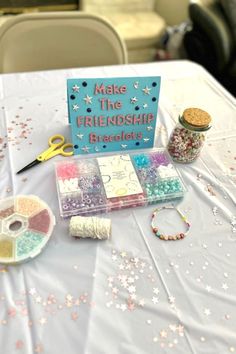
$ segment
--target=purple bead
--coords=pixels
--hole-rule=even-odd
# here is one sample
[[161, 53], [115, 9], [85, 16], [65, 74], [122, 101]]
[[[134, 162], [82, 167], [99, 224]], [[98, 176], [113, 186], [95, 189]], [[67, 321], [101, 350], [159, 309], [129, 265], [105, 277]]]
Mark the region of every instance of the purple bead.
[[82, 191], [86, 193], [86, 192], [91, 193], [96, 193], [100, 191], [102, 182], [101, 181], [100, 177], [97, 175], [93, 176], [80, 176], [79, 179], [79, 186]]
[[153, 166], [168, 165], [170, 162], [170, 160], [167, 154], [165, 153], [167, 152], [155, 152], [150, 154], [150, 158]]
[[62, 211], [64, 212], [65, 216], [70, 215], [74, 215], [95, 214], [101, 211], [105, 212], [107, 207], [106, 204], [106, 199], [104, 195], [99, 193], [98, 194], [92, 193], [85, 193], [81, 199], [81, 197], [77, 197], [63, 198], [61, 201]]
[[137, 171], [139, 176], [141, 180], [141, 181], [146, 182], [155, 182], [158, 177], [158, 172], [156, 168], [157, 167], [151, 167], [149, 168], [144, 168], [140, 170]]

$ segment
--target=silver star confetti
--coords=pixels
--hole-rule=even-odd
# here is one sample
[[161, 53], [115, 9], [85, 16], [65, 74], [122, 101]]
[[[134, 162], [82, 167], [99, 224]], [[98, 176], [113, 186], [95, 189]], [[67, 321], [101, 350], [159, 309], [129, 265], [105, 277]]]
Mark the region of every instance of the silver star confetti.
[[159, 294], [159, 289], [157, 288], [153, 288], [153, 293], [157, 295]]
[[72, 108], [74, 110], [72, 111], [77, 111], [79, 109], [79, 105], [78, 104], [74, 104]]
[[85, 101], [86, 105], [88, 104], [92, 104], [92, 98], [94, 97], [86, 95], [86, 97], [82, 99]]
[[91, 147], [85, 146], [82, 148], [80, 149], [82, 150], [86, 153], [88, 153], [90, 149], [90, 148]]
[[222, 284], [222, 289], [227, 290], [228, 289], [228, 285], [225, 283]]
[[83, 138], [84, 134], [79, 133], [76, 135], [81, 141]]
[[139, 101], [138, 100], [136, 97], [135, 97], [134, 97], [130, 99], [130, 101], [133, 105], [134, 104]]
[[75, 92], [79, 92], [80, 87], [78, 85], [74, 85], [72, 88], [73, 91]]
[[206, 288], [207, 292], [211, 292], [212, 290], [211, 286], [207, 285]]
[[204, 310], [204, 314], [207, 316], [211, 315], [211, 313], [210, 309], [206, 308]]
[[159, 301], [157, 297], [152, 297], [152, 302], [155, 304], [157, 304]]

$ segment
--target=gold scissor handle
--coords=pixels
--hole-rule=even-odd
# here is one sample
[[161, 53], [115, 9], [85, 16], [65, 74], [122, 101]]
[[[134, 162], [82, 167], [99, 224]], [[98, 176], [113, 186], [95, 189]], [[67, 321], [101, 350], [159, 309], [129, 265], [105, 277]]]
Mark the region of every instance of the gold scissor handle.
[[46, 161], [55, 156], [59, 154], [63, 155], [64, 156], [69, 156], [73, 155], [73, 151], [65, 151], [65, 149], [71, 148], [74, 146], [71, 144], [64, 144], [65, 140], [64, 136], [59, 134], [58, 134], [50, 137], [48, 141], [49, 147], [48, 149], [43, 152], [39, 155], [38, 155], [36, 159], [40, 161]]

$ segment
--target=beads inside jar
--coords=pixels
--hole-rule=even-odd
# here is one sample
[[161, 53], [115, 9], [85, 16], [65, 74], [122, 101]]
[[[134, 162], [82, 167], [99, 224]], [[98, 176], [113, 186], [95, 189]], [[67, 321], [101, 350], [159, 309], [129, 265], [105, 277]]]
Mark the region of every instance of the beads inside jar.
[[185, 163], [189, 163], [195, 160], [199, 155], [204, 143], [205, 139], [205, 132], [210, 129], [210, 125], [211, 119], [210, 115], [206, 112], [200, 109], [196, 108], [189, 108], [184, 111], [182, 116], [179, 117], [179, 121], [172, 133], [169, 140], [167, 148], [174, 161]]

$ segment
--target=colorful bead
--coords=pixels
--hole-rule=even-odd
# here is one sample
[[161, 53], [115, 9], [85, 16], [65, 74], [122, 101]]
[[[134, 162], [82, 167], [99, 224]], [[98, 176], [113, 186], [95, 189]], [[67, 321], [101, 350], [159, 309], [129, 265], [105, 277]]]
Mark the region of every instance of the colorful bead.
[[149, 166], [150, 166], [150, 160], [148, 155], [146, 154], [139, 154], [141, 155], [137, 155], [133, 156], [133, 160], [135, 164], [135, 166], [139, 169], [145, 168]]
[[106, 201], [105, 196], [101, 194], [87, 193], [80, 198], [81, 197], [71, 197], [63, 198], [61, 203], [62, 207], [63, 214], [66, 216], [67, 215], [75, 215], [79, 212], [81, 214], [92, 214], [95, 212], [106, 212]]
[[[184, 217], [182, 213], [176, 208], [172, 206], [164, 206], [154, 210], [151, 217], [151, 227], [153, 232], [156, 236], [162, 240], [176, 240], [183, 239], [187, 234], [190, 228], [190, 225], [188, 221], [187, 223], [186, 217]], [[176, 209], [176, 210], [187, 227], [187, 231], [185, 233], [181, 233], [174, 235], [164, 235], [159, 232], [157, 226], [154, 225], [154, 219], [157, 213], [166, 209]]]
[[[126, 177], [124, 184], [116, 194], [104, 187], [110, 181], [111, 177], [110, 171], [104, 175], [101, 171], [96, 158], [74, 160], [72, 164], [76, 164], [77, 168], [76, 177], [66, 178], [59, 178], [57, 172], [57, 179], [60, 203], [61, 211], [62, 216], [77, 215], [83, 215], [86, 213], [95, 214], [101, 211], [117, 210], [130, 207], [142, 206], [155, 203], [161, 200], [172, 198], [181, 197], [184, 191], [184, 186], [170, 159], [169, 154], [163, 149], [159, 149], [151, 152], [129, 155], [135, 170], [132, 176], [125, 169], [119, 172], [121, 176]], [[138, 178], [140, 185], [139, 191], [134, 190], [132, 195], [132, 178]], [[99, 200], [94, 203], [90, 201], [92, 195], [102, 199], [102, 206], [101, 208]], [[60, 171], [59, 164], [66, 166], [68, 164], [60, 161], [57, 165], [56, 170]], [[82, 193], [76, 194], [77, 190]], [[116, 178], [120, 177], [117, 174]]]
[[150, 159], [152, 163], [152, 165], [157, 167], [158, 166], [162, 165], [167, 166], [170, 162], [170, 160], [167, 154], [163, 151], [164, 152], [155, 152], [150, 154]]
[[0, 211], [0, 219], [3, 218], [5, 218], [13, 214], [14, 212], [14, 206], [11, 206], [11, 207], [4, 209]]
[[205, 139], [205, 134], [202, 132], [195, 132], [187, 129], [183, 127], [181, 129], [178, 125], [174, 130], [170, 137], [168, 144], [168, 151], [172, 157], [174, 161], [180, 162], [189, 163], [196, 159], [200, 153], [204, 143]]
[[81, 176], [80, 175], [78, 184], [80, 189], [84, 192], [91, 193], [95, 193], [99, 192], [100, 189], [101, 191], [102, 186], [102, 182], [101, 178], [97, 175], [93, 176]]
[[35, 213], [39, 211], [42, 209], [42, 205], [40, 201], [41, 200], [26, 197], [17, 197], [16, 200], [16, 212], [23, 215], [24, 216], [30, 216]]
[[17, 257], [25, 256], [29, 254], [33, 251], [36, 251], [37, 247], [39, 247], [43, 241], [44, 237], [44, 235], [33, 231], [25, 231], [21, 236], [17, 237], [16, 241], [17, 249]]
[[29, 225], [29, 229], [44, 233], [46, 233], [49, 231], [50, 223], [50, 217], [49, 213], [47, 209], [44, 209], [32, 217], [28, 220]]
[[64, 194], [65, 193], [71, 193], [75, 192], [77, 193], [81, 192], [78, 186], [79, 184], [79, 179], [76, 177], [72, 178], [66, 179], [59, 179], [58, 182], [59, 189], [60, 193]]
[[13, 244], [10, 238], [9, 240], [7, 239], [1, 239], [0, 242], [0, 257], [3, 258], [11, 258], [13, 255]]
[[168, 178], [170, 179], [159, 180], [157, 183], [153, 184], [149, 183], [145, 183], [144, 185], [149, 203], [154, 203], [158, 200], [167, 199], [165, 198], [174, 194], [177, 195], [178, 193], [182, 194], [183, 190], [183, 188], [182, 183], [181, 183], [179, 178]]
[[78, 168], [76, 163], [75, 162], [71, 162], [65, 161], [67, 162], [59, 162], [56, 167], [56, 171], [58, 178], [64, 179], [68, 179], [77, 177], [78, 175]]

